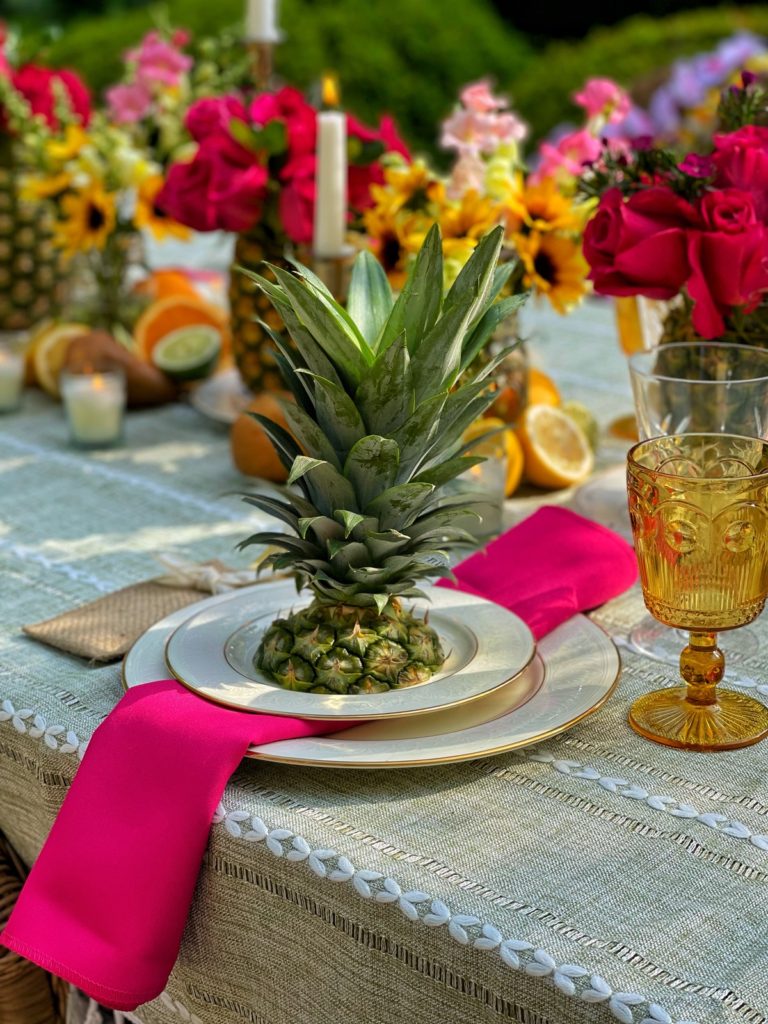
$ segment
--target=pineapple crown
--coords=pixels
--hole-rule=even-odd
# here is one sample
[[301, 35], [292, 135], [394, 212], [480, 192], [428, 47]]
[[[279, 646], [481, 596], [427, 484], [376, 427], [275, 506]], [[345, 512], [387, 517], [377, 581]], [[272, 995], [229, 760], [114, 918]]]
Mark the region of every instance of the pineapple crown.
[[274, 280], [243, 270], [266, 293], [284, 323], [293, 345], [262, 322], [275, 344], [278, 366], [296, 401], [282, 403], [290, 431], [255, 413], [289, 474], [286, 487], [275, 487], [279, 497], [250, 493], [244, 500], [283, 521], [293, 533], [258, 532], [239, 545], [268, 544], [278, 548], [263, 564], [295, 572], [299, 588], [309, 586], [320, 602], [385, 609], [393, 597], [423, 596], [416, 583], [428, 577], [450, 576], [450, 550], [475, 542], [461, 525], [482, 495], [446, 494], [444, 486], [484, 459], [468, 454], [461, 440], [466, 428], [490, 405], [492, 373], [508, 349], [473, 374], [466, 373], [499, 324], [521, 305], [527, 295], [498, 298], [514, 268], [512, 264], [497, 265], [503, 239], [501, 225], [484, 236], [445, 296], [440, 228], [432, 227], [396, 300], [380, 263], [366, 251], [355, 259], [346, 309], [337, 302], [319, 278], [296, 262], [296, 274], [271, 265]]

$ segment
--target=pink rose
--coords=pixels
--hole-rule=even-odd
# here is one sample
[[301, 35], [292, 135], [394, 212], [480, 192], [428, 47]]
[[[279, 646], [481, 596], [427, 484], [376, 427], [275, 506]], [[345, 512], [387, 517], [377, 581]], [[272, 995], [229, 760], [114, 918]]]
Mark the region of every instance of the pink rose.
[[562, 173], [572, 176], [579, 176], [583, 171], [585, 165], [592, 163], [600, 157], [602, 150], [600, 141], [589, 131], [582, 129], [563, 136], [556, 144], [542, 143], [539, 150], [540, 162], [533, 177], [534, 183], [551, 176], [557, 177]]
[[731, 133], [714, 136], [715, 151], [712, 155], [712, 162], [716, 170], [716, 185], [736, 188], [753, 194], [758, 217], [763, 221], [768, 221], [768, 128], [750, 125]]
[[586, 227], [584, 238], [584, 254], [591, 268], [589, 276], [598, 293], [613, 295], [642, 295], [658, 299], [670, 299], [679, 292], [690, 273], [687, 239], [688, 229], [697, 223], [696, 211], [685, 201], [666, 188], [654, 187], [636, 193], [625, 201], [618, 189], [611, 189], [603, 195], [595, 214]]
[[703, 222], [709, 230], [729, 234], [739, 234], [758, 223], [753, 196], [734, 187], [713, 192], [705, 193], [700, 202], [699, 208]]
[[112, 120], [118, 124], [128, 124], [138, 122], [148, 114], [152, 106], [152, 98], [145, 86], [139, 83], [127, 83], [113, 86], [106, 91], [106, 98]]
[[574, 101], [584, 108], [589, 118], [602, 117], [609, 123], [620, 123], [628, 114], [631, 106], [629, 97], [625, 90], [609, 79], [596, 77], [588, 80], [579, 92], [573, 96]]
[[159, 84], [164, 86], [173, 87], [179, 85], [183, 74], [189, 70], [193, 63], [192, 58], [182, 53], [174, 44], [163, 39], [158, 31], [150, 31], [137, 48], [126, 53], [126, 59], [135, 64], [135, 72], [136, 80], [149, 87]]
[[226, 95], [221, 97], [200, 99], [191, 105], [185, 117], [185, 126], [194, 140], [201, 143], [210, 136], [229, 134], [231, 121], [237, 119], [245, 122], [247, 118], [245, 107], [239, 99], [235, 96]]
[[492, 94], [489, 82], [486, 78], [465, 86], [460, 93], [460, 100], [463, 106], [474, 113], [485, 113], [503, 109], [506, 105], [506, 101]]

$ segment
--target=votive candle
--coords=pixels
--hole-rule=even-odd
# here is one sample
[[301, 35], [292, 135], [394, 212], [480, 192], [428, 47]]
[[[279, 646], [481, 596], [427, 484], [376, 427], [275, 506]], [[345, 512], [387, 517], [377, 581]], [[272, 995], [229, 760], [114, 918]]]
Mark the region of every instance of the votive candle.
[[71, 438], [74, 444], [81, 447], [103, 447], [115, 444], [122, 436], [123, 415], [126, 401], [124, 376], [116, 370], [102, 373], [84, 374], [62, 374], [60, 384], [62, 396], [69, 424]]

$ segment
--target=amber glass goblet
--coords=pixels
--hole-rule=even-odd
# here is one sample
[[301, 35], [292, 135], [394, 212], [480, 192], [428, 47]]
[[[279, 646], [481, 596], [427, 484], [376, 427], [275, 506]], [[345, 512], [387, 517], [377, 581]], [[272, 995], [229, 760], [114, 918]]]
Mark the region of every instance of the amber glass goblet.
[[768, 735], [768, 708], [744, 694], [717, 687], [724, 673], [724, 657], [716, 643], [716, 633], [749, 624], [762, 610], [768, 593], [768, 441], [725, 434], [684, 434], [653, 438], [635, 445], [628, 454], [629, 509], [645, 604], [653, 617], [666, 625], [689, 631], [689, 642], [680, 655], [680, 669], [685, 685], [657, 690], [637, 699], [630, 710], [629, 723], [643, 737], [672, 746], [703, 751], [732, 749], [756, 743]]

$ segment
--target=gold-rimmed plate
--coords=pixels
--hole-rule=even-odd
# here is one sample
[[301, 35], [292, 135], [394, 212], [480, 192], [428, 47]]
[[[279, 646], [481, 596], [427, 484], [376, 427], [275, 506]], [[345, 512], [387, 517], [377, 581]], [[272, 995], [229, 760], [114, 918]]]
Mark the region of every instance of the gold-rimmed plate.
[[223, 601], [211, 599], [200, 603], [169, 637], [165, 654], [168, 669], [180, 682], [204, 698], [240, 710], [316, 719], [369, 720], [429, 713], [453, 705], [469, 703], [506, 684], [527, 668], [535, 653], [534, 640], [526, 624], [507, 609], [470, 594], [437, 587], [426, 587], [429, 601], [414, 601], [415, 612], [429, 611], [430, 623], [437, 631], [448, 657], [439, 672], [422, 684], [383, 693], [352, 695], [302, 693], [283, 689], [254, 666], [254, 658], [262, 636], [274, 618], [284, 616], [310, 602], [311, 596], [297, 595], [293, 583], [286, 580], [238, 590]]
[[[249, 747], [247, 757], [296, 765], [369, 769], [441, 764], [486, 757], [535, 744], [569, 729], [599, 709], [610, 697], [619, 681], [620, 661], [616, 646], [600, 628], [582, 615], [576, 615], [539, 642], [533, 663], [513, 681], [476, 701], [425, 715], [364, 723], [330, 736], [310, 737]], [[123, 685], [127, 688], [162, 678], [166, 671], [164, 652], [168, 635], [184, 621], [189, 609], [182, 609], [153, 626], [133, 647], [123, 662]]]

